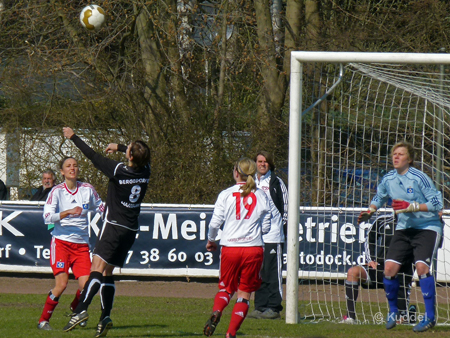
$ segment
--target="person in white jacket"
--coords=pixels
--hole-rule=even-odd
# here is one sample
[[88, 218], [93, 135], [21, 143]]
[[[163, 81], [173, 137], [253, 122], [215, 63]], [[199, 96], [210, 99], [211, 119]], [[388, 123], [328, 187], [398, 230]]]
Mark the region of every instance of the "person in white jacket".
[[[206, 247], [207, 251], [215, 251], [218, 247], [216, 241], [220, 238], [221, 251], [219, 281], [219, 291], [215, 297], [212, 313], [204, 328], [204, 335], [211, 336], [219, 322], [223, 311], [230, 301], [235, 292], [237, 292], [237, 300], [234, 306], [226, 337], [235, 337], [248, 312], [251, 293], [257, 290], [261, 284], [260, 270], [262, 266], [264, 246], [262, 236], [270, 231], [270, 203], [266, 194], [261, 190], [257, 188], [253, 176], [256, 172], [256, 163], [248, 158], [242, 158], [235, 163], [233, 170], [233, 177], [237, 184], [220, 193], [215, 204], [213, 215], [209, 225], [208, 241]], [[222, 229], [221, 234], [218, 229]]]
[[44, 223], [53, 227], [50, 254], [50, 261], [52, 270], [55, 277], [55, 287], [49, 292], [37, 327], [42, 330], [51, 330], [49, 323], [50, 318], [58, 303], [60, 297], [66, 288], [69, 280], [69, 269], [71, 268], [73, 273], [79, 284], [79, 289], [71, 307], [75, 308], [80, 298], [80, 293], [89, 276], [91, 266], [89, 242], [89, 222], [87, 218], [88, 211], [103, 212], [103, 203], [97, 192], [91, 184], [77, 181], [79, 170], [77, 160], [71, 157], [66, 157], [60, 163], [60, 171], [65, 181], [53, 187], [48, 196], [43, 211]]
[[263, 267], [261, 272], [262, 282], [261, 286], [255, 293], [254, 300], [255, 310], [249, 313], [247, 318], [260, 319], [280, 319], [280, 313], [283, 309], [282, 302], [283, 291], [282, 284], [282, 266], [283, 250], [285, 239], [285, 231], [287, 227], [288, 195], [288, 191], [286, 186], [282, 179], [274, 174], [275, 166], [272, 154], [266, 151], [261, 151], [256, 154], [255, 160], [257, 167], [257, 173], [255, 176], [255, 180], [257, 187], [265, 192], [271, 202], [271, 231], [262, 237], [265, 244]]

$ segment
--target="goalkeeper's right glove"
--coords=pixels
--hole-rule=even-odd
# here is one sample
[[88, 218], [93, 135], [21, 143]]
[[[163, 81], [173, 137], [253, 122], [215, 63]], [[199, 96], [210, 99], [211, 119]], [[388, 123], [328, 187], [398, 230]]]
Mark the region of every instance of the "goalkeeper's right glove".
[[420, 210], [420, 205], [419, 203], [414, 201], [410, 203], [402, 200], [393, 200], [392, 202], [392, 206], [395, 212], [395, 214], [403, 213], [416, 212]]
[[358, 223], [359, 224], [363, 222], [365, 222], [369, 220], [374, 212], [377, 210], [373, 208], [369, 208], [368, 210], [364, 211], [361, 212], [359, 216], [357, 221]]

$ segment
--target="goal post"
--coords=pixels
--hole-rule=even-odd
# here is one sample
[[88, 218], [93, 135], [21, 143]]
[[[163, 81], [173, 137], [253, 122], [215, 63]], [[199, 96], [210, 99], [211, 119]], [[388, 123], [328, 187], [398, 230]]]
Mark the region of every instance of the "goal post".
[[[300, 210], [302, 206], [302, 195], [307, 191], [318, 198], [310, 204], [317, 207], [358, 208], [367, 208], [368, 202], [361, 203], [364, 194], [371, 199], [372, 195], [362, 189], [358, 190], [355, 182], [356, 172], [360, 168], [354, 163], [364, 163], [366, 156], [363, 149], [351, 148], [347, 149], [342, 146], [346, 142], [345, 137], [351, 134], [357, 137], [367, 137], [362, 146], [377, 154], [377, 163], [384, 162], [385, 169], [389, 167], [386, 152], [394, 140], [400, 141], [408, 133], [414, 133], [413, 137], [422, 143], [413, 144], [417, 148], [422, 148], [418, 161], [426, 162], [434, 180], [438, 180], [437, 186], [441, 187], [442, 182], [449, 177], [441, 167], [442, 157], [449, 156], [449, 149], [442, 149], [442, 144], [449, 138], [443, 139], [445, 132], [449, 135], [450, 105], [448, 80], [443, 86], [443, 78], [436, 77], [420, 67], [422, 65], [429, 66], [450, 65], [450, 55], [443, 53], [382, 53], [360, 52], [291, 52], [289, 128], [289, 192], [286, 275], [286, 323], [294, 324], [299, 322], [299, 279], [302, 275], [299, 262], [300, 245], [299, 236]], [[322, 98], [322, 94], [332, 87], [336, 81], [340, 81], [336, 75], [316, 80], [312, 72], [304, 77], [305, 66], [312, 63], [335, 66], [341, 64], [346, 66], [343, 77], [348, 70], [352, 80], [336, 86], [336, 93], [329, 93], [334, 103], [328, 102], [326, 97], [324, 105], [333, 105], [337, 107], [331, 123], [322, 113], [317, 126], [318, 140], [332, 139], [330, 150], [323, 146], [323, 153], [310, 145], [303, 145], [302, 125], [304, 108]], [[310, 172], [302, 167], [302, 148], [310, 148], [314, 155], [317, 167]], [[318, 175], [317, 186], [302, 189], [301, 182], [304, 175]], [[392, 71], [389, 65], [409, 65], [420, 66], [412, 72], [402, 69]], [[312, 85], [314, 95], [304, 97], [308, 90], [303, 86], [310, 81], [318, 82]], [[345, 168], [347, 181], [352, 174], [351, 193], [343, 180], [342, 172]], [[321, 131], [323, 121], [336, 128]], [[355, 121], [355, 125], [351, 128], [342, 123], [346, 119]], [[383, 127], [384, 120], [393, 120], [399, 119], [396, 125], [387, 124]], [[344, 109], [353, 109], [351, 119], [344, 115]], [[346, 156], [352, 160], [347, 163], [339, 157]], [[314, 109], [325, 109], [322, 104], [317, 104]], [[364, 167], [372, 175], [370, 163]], [[448, 192], [443, 192], [444, 200], [449, 198]], [[384, 65], [380, 68], [371, 68], [370, 65]], [[380, 125], [377, 131], [370, 124]], [[331, 163], [325, 163], [327, 157], [332, 158]], [[346, 202], [352, 195], [352, 205]], [[412, 125], [402, 119], [415, 121]], [[332, 174], [333, 178], [327, 177], [327, 172]], [[376, 178], [369, 183], [374, 186]], [[356, 102], [351, 101], [358, 95]], [[341, 131], [346, 127], [350, 131]], [[417, 113], [409, 113], [409, 109]], [[335, 184], [340, 185], [335, 190]], [[338, 196], [333, 196], [334, 190]], [[353, 197], [359, 194], [359, 199]]]

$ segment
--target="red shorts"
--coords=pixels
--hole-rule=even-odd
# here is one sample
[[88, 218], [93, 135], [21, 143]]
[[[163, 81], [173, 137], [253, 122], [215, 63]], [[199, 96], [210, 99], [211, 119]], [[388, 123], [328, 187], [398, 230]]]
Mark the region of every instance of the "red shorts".
[[227, 292], [230, 294], [234, 294], [238, 289], [245, 292], [251, 293], [259, 289], [262, 281], [260, 274], [263, 261], [263, 247], [221, 247], [221, 253], [219, 279], [219, 289]]
[[91, 263], [89, 248], [89, 244], [83, 244], [73, 243], [57, 239], [53, 237], [51, 244], [51, 255], [50, 262], [54, 275], [64, 272], [69, 274], [69, 268], [71, 268], [76, 279], [82, 276], [90, 275]]

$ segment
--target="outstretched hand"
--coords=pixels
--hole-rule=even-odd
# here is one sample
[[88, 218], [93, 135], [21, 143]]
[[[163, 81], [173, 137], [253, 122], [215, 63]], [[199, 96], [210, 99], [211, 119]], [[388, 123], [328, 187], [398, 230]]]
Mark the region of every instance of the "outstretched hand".
[[368, 221], [371, 217], [372, 215], [376, 210], [372, 209], [374, 208], [369, 208], [368, 210], [364, 211], [361, 212], [357, 220], [357, 223], [360, 224], [360, 223]]
[[63, 131], [64, 137], [68, 138], [69, 140], [74, 134], [74, 133], [72, 129], [73, 128], [67, 127], [63, 127]]
[[116, 152], [117, 150], [118, 152], [118, 144], [114, 143], [110, 143], [105, 150], [106, 153], [111, 154]]

